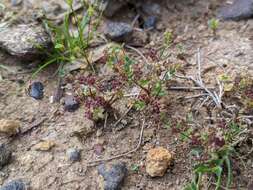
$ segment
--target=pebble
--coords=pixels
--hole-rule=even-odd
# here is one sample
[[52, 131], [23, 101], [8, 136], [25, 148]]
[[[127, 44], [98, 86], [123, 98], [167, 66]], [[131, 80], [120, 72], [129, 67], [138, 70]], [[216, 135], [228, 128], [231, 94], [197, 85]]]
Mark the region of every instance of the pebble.
[[1, 187], [0, 190], [27, 190], [25, 183], [20, 180], [14, 180], [10, 182]]
[[127, 168], [125, 163], [121, 162], [118, 163], [106, 166], [105, 164], [102, 164], [98, 166], [98, 172], [103, 178], [103, 180], [101, 186], [102, 186], [104, 190], [117, 190], [121, 189], [125, 176], [126, 178], [127, 172]]
[[75, 148], [71, 148], [69, 149], [68, 149], [66, 153], [69, 160], [73, 162], [80, 161], [81, 159], [81, 154], [80, 150], [79, 150]]
[[155, 16], [149, 16], [144, 22], [144, 26], [143, 24], [144, 29], [154, 29], [156, 27], [157, 17]]
[[[42, 26], [40, 26], [33, 24], [18, 24], [20, 25], [9, 26], [11, 27], [6, 27], [0, 30], [0, 48], [4, 50], [10, 54], [24, 61], [30, 61], [35, 60], [39, 57], [40, 57], [50, 50], [50, 48], [52, 44], [50, 38], [50, 37]], [[44, 50], [42, 49], [46, 50], [48, 51], [42, 51]]]
[[102, 144], [96, 144], [93, 146], [94, 152], [96, 155], [101, 155], [104, 150], [104, 148]]
[[126, 42], [130, 40], [132, 35], [133, 29], [131, 25], [123, 22], [111, 22], [107, 23], [105, 28], [104, 29], [104, 33], [106, 37], [113, 41], [120, 42]]
[[53, 141], [47, 140], [48, 141], [44, 141], [40, 142], [34, 146], [34, 150], [41, 151], [49, 151], [53, 146], [54, 148], [55, 144]]
[[21, 125], [19, 121], [13, 120], [1, 119], [0, 122], [0, 133], [6, 134], [6, 135], [10, 136], [15, 135], [19, 132], [20, 128]]
[[29, 94], [29, 95], [35, 99], [40, 100], [38, 99], [43, 99], [44, 95], [44, 87], [42, 83], [40, 82], [33, 82], [30, 87]]
[[218, 18], [226, 20], [239, 20], [251, 18], [253, 17], [253, 1], [251, 0], [235, 0], [234, 3], [228, 6], [226, 6], [220, 9], [218, 16]]
[[152, 149], [151, 148], [148, 152], [146, 162], [146, 171], [151, 177], [155, 177], [159, 176], [162, 177], [166, 172], [172, 161], [172, 155], [167, 149], [160, 147]]
[[64, 109], [69, 112], [73, 112], [77, 110], [79, 107], [79, 103], [73, 95], [67, 95], [64, 100]]
[[121, 122], [125, 127], [128, 123], [127, 120], [123, 119], [122, 118]]
[[3, 144], [1, 145], [0, 146], [0, 169], [6, 165], [10, 163], [12, 155], [11, 151], [7, 149], [5, 145]]

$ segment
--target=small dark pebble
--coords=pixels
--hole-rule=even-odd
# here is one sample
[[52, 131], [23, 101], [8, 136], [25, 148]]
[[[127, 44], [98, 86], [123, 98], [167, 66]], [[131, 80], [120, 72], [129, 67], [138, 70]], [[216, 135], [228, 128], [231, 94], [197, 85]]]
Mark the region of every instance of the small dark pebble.
[[36, 99], [38, 100], [43, 98], [44, 94], [43, 90], [44, 90], [43, 84], [40, 82], [33, 82], [30, 87], [29, 95], [35, 99]]
[[94, 149], [94, 153], [97, 155], [101, 155], [104, 150], [104, 148], [102, 144], [95, 144], [93, 148]]
[[131, 39], [131, 35], [133, 31], [133, 30], [132, 26], [126, 23], [122, 22], [108, 22], [104, 30], [104, 33], [106, 37], [113, 41], [120, 42], [126, 42], [130, 40]]
[[6, 165], [10, 163], [12, 155], [11, 151], [7, 149], [5, 145], [3, 144], [1, 145], [0, 146], [0, 169]]
[[68, 95], [65, 97], [64, 104], [64, 109], [69, 112], [73, 112], [77, 110], [79, 107], [79, 103], [73, 95]]
[[235, 0], [233, 4], [232, 5], [226, 6], [220, 9], [218, 16], [218, 18], [225, 20], [239, 20], [251, 18], [253, 17], [253, 1], [251, 0]]
[[127, 168], [125, 163], [121, 162], [119, 163], [108, 166], [108, 168], [103, 164], [99, 165], [98, 168], [98, 172], [104, 179], [104, 190], [120, 190], [124, 180], [127, 174]]
[[157, 17], [155, 16], [149, 16], [144, 22], [144, 26], [143, 24], [144, 29], [154, 29], [156, 27]]
[[20, 180], [16, 180], [12, 181], [1, 187], [0, 190], [25, 190], [27, 189], [25, 183]]
[[81, 155], [80, 150], [73, 148], [71, 148], [67, 150], [67, 155], [69, 160], [73, 162], [80, 161], [81, 157]]

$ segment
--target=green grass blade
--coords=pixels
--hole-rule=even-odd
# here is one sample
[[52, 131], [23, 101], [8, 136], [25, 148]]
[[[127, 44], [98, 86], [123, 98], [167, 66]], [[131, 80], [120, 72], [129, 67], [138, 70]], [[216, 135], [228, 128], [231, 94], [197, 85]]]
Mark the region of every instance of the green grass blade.
[[221, 186], [222, 171], [223, 171], [222, 167], [220, 166], [218, 166], [213, 169], [215, 170], [214, 173], [216, 174], [217, 178], [216, 186], [215, 190], [219, 190]]
[[33, 78], [40, 72], [45, 68], [51, 64], [57, 61], [58, 58], [53, 58], [55, 59], [52, 59], [47, 62], [41, 66], [33, 73], [31, 78]]
[[226, 188], [230, 188], [228, 187], [231, 185], [232, 179], [232, 168], [230, 159], [227, 157], [226, 156], [225, 161], [227, 168], [228, 171], [227, 176], [228, 179], [227, 180]]

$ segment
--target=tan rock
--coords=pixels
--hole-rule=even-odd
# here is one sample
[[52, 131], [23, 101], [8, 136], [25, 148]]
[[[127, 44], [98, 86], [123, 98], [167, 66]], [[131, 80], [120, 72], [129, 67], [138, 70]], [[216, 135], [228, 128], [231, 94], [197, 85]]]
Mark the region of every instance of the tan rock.
[[49, 151], [54, 145], [55, 147], [55, 143], [52, 141], [44, 141], [39, 143], [34, 146], [34, 150], [43, 151]]
[[17, 134], [19, 132], [20, 126], [21, 126], [19, 121], [13, 120], [1, 119], [0, 122], [0, 133], [3, 133], [7, 135], [11, 135], [9, 136]]
[[167, 149], [160, 147], [156, 148], [155, 148], [148, 151], [146, 162], [146, 172], [152, 177], [159, 176], [163, 176], [168, 168], [172, 161], [172, 155]]

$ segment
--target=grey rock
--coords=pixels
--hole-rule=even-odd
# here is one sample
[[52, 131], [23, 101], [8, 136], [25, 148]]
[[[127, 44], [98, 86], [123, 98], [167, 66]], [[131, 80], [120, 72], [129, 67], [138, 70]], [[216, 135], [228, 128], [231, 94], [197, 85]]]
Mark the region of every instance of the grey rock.
[[104, 190], [120, 190], [122, 186], [125, 176], [126, 178], [127, 172], [127, 168], [125, 164], [126, 163], [121, 162], [120, 163], [114, 164], [107, 167], [103, 164], [99, 165], [98, 168], [98, 173], [103, 177], [104, 181]]
[[125, 42], [130, 41], [133, 30], [132, 26], [126, 23], [122, 22], [108, 22], [104, 30], [104, 33], [106, 37], [113, 41], [120, 42]]
[[13, 6], [17, 6], [21, 4], [22, 2], [22, 0], [11, 0], [11, 5]]
[[67, 95], [64, 100], [64, 109], [67, 111], [72, 112], [76, 111], [79, 107], [79, 103], [73, 95]]
[[5, 145], [3, 144], [1, 145], [0, 146], [0, 169], [6, 165], [10, 163], [12, 155], [11, 151], [7, 149]]
[[156, 27], [157, 17], [155, 16], [149, 16], [144, 22], [143, 28], [146, 29], [154, 29]]
[[1, 187], [0, 190], [25, 190], [27, 189], [25, 183], [24, 183], [20, 180], [15, 180], [13, 181], [12, 181]]
[[155, 16], [159, 16], [161, 13], [161, 6], [159, 4], [155, 3], [147, 2], [149, 3], [142, 3], [142, 7], [141, 7], [143, 12], [148, 15], [153, 16], [151, 15]]
[[55, 13], [61, 11], [61, 6], [57, 3], [52, 3], [45, 1], [43, 2], [42, 3], [42, 9], [43, 9], [45, 13]]
[[226, 6], [220, 9], [219, 11], [218, 18], [225, 20], [236, 20], [234, 21], [245, 19], [252, 18], [253, 16], [253, 0], [235, 0], [233, 4], [228, 6]]
[[61, 14], [64, 14], [64, 11], [67, 11], [63, 9], [60, 3], [61, 2], [53, 2], [47, 1], [43, 1], [41, 6], [42, 6], [43, 13], [47, 16], [45, 17], [51, 18], [56, 17]]
[[38, 100], [43, 98], [44, 94], [44, 87], [42, 83], [40, 82], [33, 82], [30, 87], [29, 95], [35, 99], [36, 99]]
[[81, 157], [81, 155], [80, 150], [73, 148], [71, 148], [67, 150], [67, 155], [69, 160], [73, 162], [80, 161]]
[[49, 36], [46, 32], [42, 26], [38, 26], [31, 24], [21, 24], [14, 26], [5, 28], [0, 30], [0, 48], [4, 50], [10, 54], [24, 60], [31, 60], [35, 59], [49, 51], [50, 48], [52, 44]]

